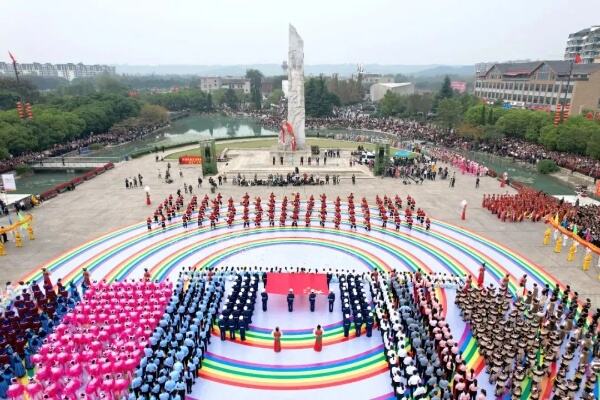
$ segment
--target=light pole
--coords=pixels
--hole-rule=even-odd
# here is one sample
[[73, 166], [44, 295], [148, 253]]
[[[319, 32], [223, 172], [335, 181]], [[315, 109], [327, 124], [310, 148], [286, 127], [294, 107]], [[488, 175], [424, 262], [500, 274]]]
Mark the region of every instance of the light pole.
[[146, 194], [146, 205], [150, 206], [151, 204], [150, 194], [150, 190], [149, 186], [145, 186], [144, 189], [144, 190]]

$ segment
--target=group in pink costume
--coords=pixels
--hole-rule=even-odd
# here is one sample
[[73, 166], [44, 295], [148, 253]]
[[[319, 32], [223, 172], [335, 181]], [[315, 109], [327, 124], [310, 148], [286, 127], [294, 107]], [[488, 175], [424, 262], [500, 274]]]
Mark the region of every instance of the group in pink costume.
[[164, 312], [172, 293], [172, 284], [167, 281], [158, 283], [150, 282], [127, 282], [105, 283], [94, 283], [87, 291], [81, 303], [71, 312], [66, 315], [60, 325], [44, 340], [44, 344], [38, 353], [31, 358], [36, 366], [36, 377], [24, 385], [16, 381], [9, 387], [8, 396], [12, 399], [22, 398], [27, 393], [32, 400], [42, 399], [46, 394], [48, 399], [79, 399], [83, 393], [86, 399], [97, 399], [112, 400], [120, 399], [126, 393], [133, 373], [143, 356], [143, 350]]
[[444, 149], [431, 149], [428, 153], [438, 159], [451, 164], [456, 168], [460, 170], [462, 174], [470, 174], [482, 176], [486, 175], [489, 169], [475, 161], [467, 159], [461, 155], [451, 151]]

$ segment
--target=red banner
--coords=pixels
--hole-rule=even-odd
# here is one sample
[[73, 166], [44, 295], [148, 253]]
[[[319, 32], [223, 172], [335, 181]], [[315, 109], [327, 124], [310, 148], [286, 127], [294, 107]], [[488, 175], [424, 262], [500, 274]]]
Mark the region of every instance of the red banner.
[[202, 164], [202, 157], [198, 156], [183, 156], [179, 157], [179, 164]]
[[313, 290], [318, 294], [327, 294], [328, 292], [327, 278], [326, 274], [304, 273], [267, 273], [267, 285], [266, 290], [268, 293], [279, 294], [289, 294], [289, 289], [293, 289], [295, 295], [308, 294]]

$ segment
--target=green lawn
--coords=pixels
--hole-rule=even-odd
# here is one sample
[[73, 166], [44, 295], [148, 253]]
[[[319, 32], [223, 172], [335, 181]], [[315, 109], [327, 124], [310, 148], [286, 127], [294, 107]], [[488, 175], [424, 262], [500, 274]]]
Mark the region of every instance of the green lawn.
[[[277, 144], [277, 138], [271, 138], [247, 139], [220, 141], [216, 141], [216, 152], [218, 157], [224, 149], [267, 149]], [[307, 138], [307, 146], [317, 145], [322, 149], [332, 148], [349, 149], [357, 149], [359, 143], [352, 141], [346, 141], [331, 139]], [[193, 155], [200, 155], [199, 148], [169, 153], [164, 159], [177, 159], [182, 156]], [[375, 144], [369, 143], [360, 143], [367, 149], [372, 150], [375, 148]], [[395, 151], [397, 149], [391, 149], [391, 151]]]

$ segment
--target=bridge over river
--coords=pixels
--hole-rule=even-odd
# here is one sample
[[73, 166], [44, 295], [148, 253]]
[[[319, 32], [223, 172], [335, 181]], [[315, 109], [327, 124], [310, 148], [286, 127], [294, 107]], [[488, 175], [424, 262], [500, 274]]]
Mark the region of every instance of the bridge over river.
[[121, 161], [121, 157], [50, 157], [30, 162], [29, 165], [34, 171], [51, 170], [62, 170], [66, 171], [73, 170], [86, 170], [101, 167], [111, 162], [114, 163]]

